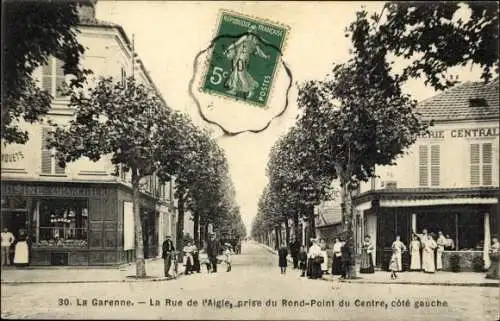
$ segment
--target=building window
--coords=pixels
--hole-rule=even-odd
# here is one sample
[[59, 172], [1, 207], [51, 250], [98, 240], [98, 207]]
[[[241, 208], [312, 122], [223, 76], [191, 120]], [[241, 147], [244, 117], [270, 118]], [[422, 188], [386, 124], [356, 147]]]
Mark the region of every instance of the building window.
[[425, 187], [430, 185], [433, 186], [440, 186], [440, 145], [431, 145], [429, 154], [429, 146], [425, 145], [421, 145], [419, 148], [419, 186]]
[[44, 199], [37, 201], [38, 215], [35, 215], [33, 233], [35, 236], [35, 242], [38, 246], [45, 247], [87, 247], [88, 241], [88, 211], [87, 200], [81, 199]]
[[65, 168], [60, 166], [55, 156], [56, 155], [56, 151], [54, 148], [48, 149], [49, 128], [46, 127], [42, 129], [42, 135], [41, 168], [41, 173], [51, 175], [65, 175]]
[[471, 146], [470, 153], [470, 181], [471, 185], [492, 185], [492, 165], [493, 167], [492, 158], [492, 143], [485, 143], [481, 144], [475, 143], [470, 145]]
[[58, 98], [64, 97], [64, 96], [59, 89], [63, 87], [65, 83], [65, 77], [64, 72], [62, 67], [64, 63], [60, 60], [54, 57], [49, 57], [47, 64], [42, 67], [42, 88], [50, 93], [53, 97]]

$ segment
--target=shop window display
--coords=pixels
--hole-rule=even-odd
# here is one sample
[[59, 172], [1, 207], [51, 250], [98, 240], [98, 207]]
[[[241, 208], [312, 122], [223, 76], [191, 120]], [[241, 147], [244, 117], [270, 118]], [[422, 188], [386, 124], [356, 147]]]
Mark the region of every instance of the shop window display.
[[[87, 247], [88, 227], [88, 208], [86, 200], [63, 199], [53, 199], [49, 200], [38, 200], [38, 218], [35, 213], [35, 229], [34, 233], [36, 236], [36, 245], [42, 247]], [[40, 221], [36, 225], [36, 219]]]

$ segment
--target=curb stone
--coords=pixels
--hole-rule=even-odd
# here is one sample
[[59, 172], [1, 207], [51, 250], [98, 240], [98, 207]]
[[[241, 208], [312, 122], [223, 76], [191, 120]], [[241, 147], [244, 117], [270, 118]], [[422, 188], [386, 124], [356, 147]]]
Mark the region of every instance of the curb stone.
[[[404, 281], [386, 282], [380, 281], [360, 280], [338, 279], [339, 282], [345, 283], [356, 284], [356, 283], [361, 284], [380, 284], [389, 285], [393, 284], [404, 285], [419, 285], [442, 286], [459, 286], [480, 287], [499, 287], [499, 283], [481, 282], [470, 283], [458, 282], [455, 283], [451, 282], [418, 282]], [[322, 280], [333, 282], [333, 280], [329, 278], [324, 278], [323, 276]]]

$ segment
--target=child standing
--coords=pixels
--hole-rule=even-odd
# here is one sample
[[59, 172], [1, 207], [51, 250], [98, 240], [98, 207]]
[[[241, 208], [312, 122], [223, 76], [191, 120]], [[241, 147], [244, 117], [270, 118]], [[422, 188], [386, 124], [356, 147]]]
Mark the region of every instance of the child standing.
[[231, 270], [231, 257], [233, 253], [231, 245], [229, 243], [225, 243], [225, 248], [223, 253], [224, 259], [227, 265], [227, 269], [226, 272], [230, 272]]
[[398, 258], [398, 254], [397, 250], [393, 248], [393, 250], [389, 265], [389, 269], [391, 272], [391, 279], [397, 279], [397, 275], [396, 272], [400, 270], [400, 268], [398, 262], [399, 262]]

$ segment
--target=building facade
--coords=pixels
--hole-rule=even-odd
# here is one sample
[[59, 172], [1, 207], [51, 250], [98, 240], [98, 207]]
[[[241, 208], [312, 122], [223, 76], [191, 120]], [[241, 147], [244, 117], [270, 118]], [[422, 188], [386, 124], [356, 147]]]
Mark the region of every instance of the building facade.
[[[49, 128], [42, 124], [21, 124], [29, 132], [29, 141], [24, 145], [13, 144], [2, 147], [1, 162], [1, 224], [16, 235], [21, 228], [27, 230], [31, 241], [30, 265], [117, 265], [135, 260], [135, 236], [130, 175], [112, 164], [108, 156], [95, 163], [85, 158], [69, 164], [64, 168], [60, 167], [54, 157], [55, 151], [47, 148], [46, 144]], [[86, 49], [81, 61], [83, 67], [94, 71], [89, 80], [90, 85], [95, 81], [92, 77], [109, 76], [123, 80], [133, 74], [137, 81], [155, 88], [143, 64], [134, 54], [131, 42], [121, 27], [115, 24], [95, 20], [95, 1], [89, 1], [80, 7], [79, 41]], [[154, 175], [143, 180], [140, 203], [146, 258], [155, 257], [161, 254], [161, 244], [166, 235], [175, 235], [176, 217], [171, 183], [161, 184]], [[35, 74], [43, 88], [48, 90], [54, 98], [52, 108], [46, 118], [58, 124], [66, 124], [72, 119], [74, 111], [68, 107], [68, 98], [61, 95], [57, 89], [65, 79], [62, 69], [62, 62], [51, 56], [47, 65], [37, 70]]]
[[[468, 82], [419, 103], [417, 110], [423, 118], [434, 122], [428, 133], [421, 135], [404, 156], [396, 160], [397, 166], [376, 167], [376, 177], [370, 183], [362, 184], [360, 193], [352, 199], [356, 210], [357, 230], [360, 235], [368, 234], [376, 241], [376, 264], [382, 268], [386, 268], [391, 254], [391, 245], [397, 235], [401, 235], [401, 240], [408, 246], [413, 232], [420, 233], [424, 229], [436, 234], [441, 231], [453, 240], [455, 246], [452, 251], [445, 251], [443, 258], [444, 269], [450, 269], [450, 256], [459, 256], [462, 270], [473, 270], [474, 261], [480, 258], [488, 262], [488, 252], [492, 236], [498, 235], [499, 159], [499, 78], [489, 84]], [[403, 258], [403, 266], [408, 265], [409, 257], [407, 253]]]

